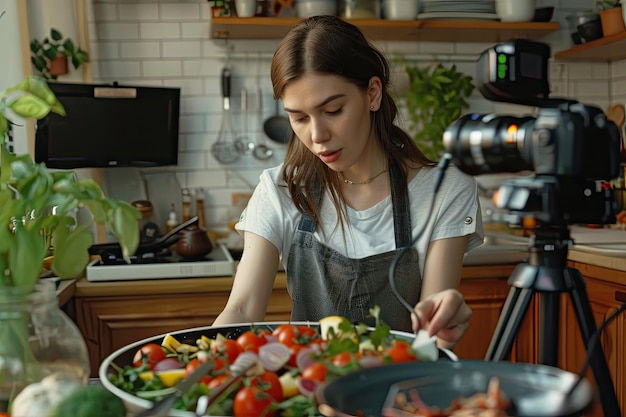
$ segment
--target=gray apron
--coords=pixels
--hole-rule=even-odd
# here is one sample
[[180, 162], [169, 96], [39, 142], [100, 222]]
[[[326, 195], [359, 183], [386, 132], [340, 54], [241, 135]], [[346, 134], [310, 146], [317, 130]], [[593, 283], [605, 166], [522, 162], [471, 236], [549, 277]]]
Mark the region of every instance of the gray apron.
[[[389, 284], [389, 271], [390, 265], [400, 248], [407, 247], [411, 244], [411, 223], [407, 192], [400, 193], [401, 176], [398, 165], [391, 162], [390, 179], [396, 249], [391, 251], [359, 259], [348, 258], [318, 241], [312, 236], [317, 224], [304, 212], [290, 250], [287, 268], [287, 287], [293, 303], [291, 317], [293, 321], [317, 321], [325, 316], [334, 315], [344, 316], [352, 322], [362, 322], [374, 326], [374, 320], [369, 315], [369, 310], [377, 304], [381, 309], [380, 318], [394, 330], [412, 331], [410, 313], [395, 296]], [[419, 300], [421, 289], [421, 279], [418, 263], [417, 248], [413, 247], [407, 251], [398, 264], [395, 275], [396, 287], [410, 305], [415, 305]]]

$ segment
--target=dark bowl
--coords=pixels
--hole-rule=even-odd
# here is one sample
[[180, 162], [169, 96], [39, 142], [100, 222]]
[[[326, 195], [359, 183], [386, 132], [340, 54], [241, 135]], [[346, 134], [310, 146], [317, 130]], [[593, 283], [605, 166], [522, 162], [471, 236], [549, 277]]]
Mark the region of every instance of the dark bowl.
[[590, 21], [577, 26], [579, 36], [583, 42], [589, 42], [603, 37], [602, 27], [599, 19]]
[[535, 22], [548, 22], [552, 19], [555, 7], [551, 6], [547, 6], [549, 7], [544, 7], [536, 8], [533, 20]]
[[512, 401], [516, 408], [516, 416], [525, 417], [553, 416], [566, 417], [583, 416], [593, 403], [594, 392], [589, 381], [583, 379], [569, 398], [565, 399], [565, 393], [578, 376], [551, 366], [506, 362], [488, 362], [471, 360], [458, 362], [446, 361], [406, 363], [358, 371], [335, 380], [321, 387], [316, 394], [320, 410], [325, 417], [376, 416], [408, 417], [411, 415], [396, 408], [394, 399], [397, 392], [406, 392], [415, 389], [422, 401], [429, 405], [447, 408], [455, 398], [469, 396], [485, 391], [490, 377], [496, 377], [500, 380], [502, 391]]

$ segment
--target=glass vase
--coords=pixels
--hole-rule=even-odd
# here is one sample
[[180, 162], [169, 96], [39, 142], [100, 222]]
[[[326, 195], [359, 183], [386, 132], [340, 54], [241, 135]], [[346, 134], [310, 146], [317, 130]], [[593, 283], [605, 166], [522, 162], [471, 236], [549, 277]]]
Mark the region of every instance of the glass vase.
[[39, 281], [31, 293], [23, 294], [13, 287], [0, 287], [0, 411], [7, 411], [11, 400], [26, 386], [39, 381], [46, 376], [56, 372], [68, 373], [76, 377], [86, 384], [90, 370], [89, 356], [85, 342], [78, 328], [64, 312], [59, 308], [54, 283], [47, 281]]

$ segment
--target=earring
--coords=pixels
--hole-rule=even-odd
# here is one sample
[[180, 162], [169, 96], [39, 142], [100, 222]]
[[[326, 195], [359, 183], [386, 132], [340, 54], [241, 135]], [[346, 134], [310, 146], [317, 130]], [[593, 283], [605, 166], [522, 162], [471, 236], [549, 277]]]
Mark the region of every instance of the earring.
[[373, 111], [374, 111], [374, 106], [372, 106], [374, 105], [370, 106], [370, 110]]

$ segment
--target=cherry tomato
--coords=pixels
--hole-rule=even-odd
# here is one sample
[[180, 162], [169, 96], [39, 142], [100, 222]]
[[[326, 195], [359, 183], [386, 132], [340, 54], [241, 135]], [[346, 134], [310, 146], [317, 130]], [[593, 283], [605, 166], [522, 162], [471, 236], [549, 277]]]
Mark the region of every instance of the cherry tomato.
[[281, 402], [283, 399], [283, 392], [281, 384], [278, 376], [276, 373], [269, 371], [264, 371], [261, 375], [253, 377], [250, 381], [250, 386], [257, 386], [263, 391], [270, 395], [274, 400], [276, 402]]
[[257, 387], [244, 387], [237, 392], [234, 399], [233, 409], [235, 417], [268, 417], [273, 416], [274, 411], [269, 409], [272, 403], [272, 398]]
[[194, 357], [185, 367], [185, 377], [186, 377], [193, 373], [202, 363], [199, 359], [195, 358]]
[[214, 343], [212, 346], [212, 350], [215, 356], [221, 357], [226, 359], [229, 364], [233, 364], [238, 355], [244, 351], [242, 346], [236, 342], [236, 340], [229, 339], [225, 339], [219, 343]]
[[318, 340], [319, 336], [316, 330], [308, 326], [300, 325], [283, 324], [276, 327], [272, 333], [273, 336], [277, 338], [277, 341], [290, 347], [296, 344], [307, 345], [314, 341]]
[[296, 327], [292, 325], [288, 324], [283, 324], [276, 327], [272, 333], [273, 336], [277, 338], [277, 341], [285, 345], [290, 347], [297, 344], [296, 339]]
[[246, 331], [237, 338], [236, 340], [239, 345], [241, 345], [244, 351], [251, 351], [258, 354], [259, 347], [267, 343], [267, 339], [253, 331]]
[[198, 381], [199, 384], [203, 384], [208, 387], [210, 383], [213, 379], [210, 375], [206, 375], [206, 376], [201, 377]]
[[417, 360], [415, 353], [408, 342], [400, 340], [392, 341], [392, 345], [385, 350], [386, 355], [388, 356], [393, 363], [408, 362]]
[[296, 330], [299, 335], [302, 336], [307, 337], [311, 340], [312, 340], [318, 337], [318, 335], [317, 330], [311, 327], [302, 325], [298, 325], [300, 326], [296, 326]]
[[208, 390], [214, 389], [218, 387], [224, 383], [230, 376], [228, 373], [223, 373], [212, 378], [206, 386], [210, 389]]
[[159, 362], [167, 357], [166, 353], [160, 345], [151, 343], [145, 345], [138, 350], [135, 355], [133, 361], [133, 365], [136, 367], [142, 366], [144, 359], [152, 370], [155, 364]]
[[348, 365], [353, 362], [353, 356], [351, 353], [347, 352], [341, 352], [341, 353], [334, 355], [330, 360], [332, 364], [338, 367], [344, 367]]
[[291, 351], [291, 355], [288, 361], [287, 365], [291, 367], [298, 367], [297, 359], [299, 351], [306, 347], [305, 345], [298, 344], [294, 344], [289, 347]]
[[310, 365], [302, 371], [301, 378], [306, 380], [310, 380], [320, 382], [324, 382], [327, 374], [327, 368], [325, 364], [317, 362]]

